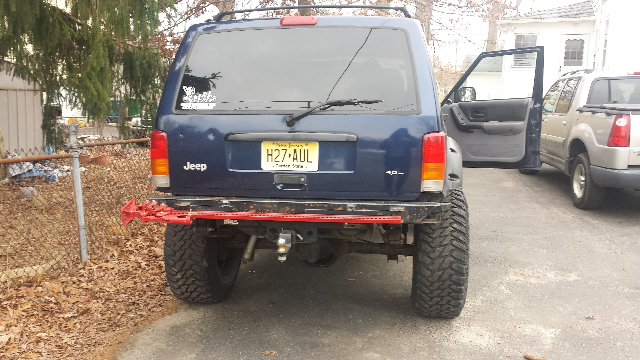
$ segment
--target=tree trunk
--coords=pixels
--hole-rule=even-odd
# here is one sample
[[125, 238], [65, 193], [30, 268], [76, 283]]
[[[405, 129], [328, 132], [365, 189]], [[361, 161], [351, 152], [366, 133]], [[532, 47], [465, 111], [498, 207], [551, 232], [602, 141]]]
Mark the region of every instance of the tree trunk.
[[[314, 9], [310, 9], [306, 8], [308, 9], [298, 9], [298, 12], [300, 16], [310, 16], [313, 14], [312, 10]], [[313, 5], [313, 4], [312, 0], [298, 0], [298, 5], [302, 6], [305, 5]]]
[[[376, 6], [390, 6], [390, 0], [374, 0], [373, 5]], [[389, 10], [376, 10], [375, 12], [377, 16], [389, 16], [390, 13]]]
[[492, 0], [489, 11], [487, 15], [488, 21], [489, 22], [487, 39], [486, 46], [486, 51], [497, 51], [497, 42], [498, 32], [497, 21], [503, 16], [503, 11], [500, 0]]
[[489, 0], [488, 3], [490, 7], [486, 15], [486, 19], [489, 23], [486, 47], [486, 51], [494, 51], [498, 50], [498, 46], [497, 42], [498, 36], [498, 28], [497, 21], [503, 18], [507, 10], [513, 10], [518, 11], [521, 4], [522, 0]]
[[432, 15], [433, 7], [433, 0], [416, 0], [415, 4], [416, 8], [416, 17], [420, 22], [423, 26], [427, 43], [429, 45], [432, 41], [432, 35], [430, 29], [430, 23]]
[[[214, 5], [217, 7], [220, 12], [229, 11], [235, 10], [235, 1], [230, 1], [226, 2], [216, 2]], [[229, 19], [235, 19], [235, 14], [233, 14], [228, 16]]]

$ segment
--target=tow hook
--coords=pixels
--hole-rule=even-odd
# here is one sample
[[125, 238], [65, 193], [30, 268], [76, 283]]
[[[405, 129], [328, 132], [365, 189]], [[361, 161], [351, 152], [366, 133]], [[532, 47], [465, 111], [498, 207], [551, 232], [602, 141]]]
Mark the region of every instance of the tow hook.
[[296, 232], [292, 230], [282, 230], [277, 241], [278, 248], [277, 252], [279, 261], [284, 262], [291, 247], [295, 242], [296, 236]]

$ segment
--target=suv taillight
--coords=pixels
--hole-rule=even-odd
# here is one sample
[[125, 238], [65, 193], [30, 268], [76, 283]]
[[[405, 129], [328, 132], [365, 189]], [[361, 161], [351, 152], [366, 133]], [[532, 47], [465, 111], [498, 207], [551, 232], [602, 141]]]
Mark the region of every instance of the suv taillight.
[[422, 181], [421, 186], [423, 192], [442, 191], [444, 187], [447, 141], [447, 135], [443, 132], [426, 133], [423, 137], [422, 148]]
[[168, 146], [167, 135], [164, 131], [155, 130], [151, 132], [150, 141], [150, 152], [151, 164], [152, 182], [157, 187], [169, 187], [169, 176], [168, 153]]
[[607, 146], [612, 147], [629, 147], [630, 131], [630, 115], [619, 115], [615, 117], [612, 127], [610, 135], [608, 141]]

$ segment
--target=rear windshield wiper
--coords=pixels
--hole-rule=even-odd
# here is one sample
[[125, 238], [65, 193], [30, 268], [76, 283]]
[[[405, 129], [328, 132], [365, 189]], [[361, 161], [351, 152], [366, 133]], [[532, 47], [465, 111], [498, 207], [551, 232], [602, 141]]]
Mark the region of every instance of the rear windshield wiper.
[[330, 109], [328, 108], [339, 106], [345, 106], [367, 104], [372, 104], [381, 102], [384, 100], [364, 100], [351, 99], [347, 100], [335, 100], [329, 101], [303, 111], [289, 115], [286, 119], [286, 123], [288, 127], [293, 127], [296, 121], [301, 119], [307, 116], [316, 111]]

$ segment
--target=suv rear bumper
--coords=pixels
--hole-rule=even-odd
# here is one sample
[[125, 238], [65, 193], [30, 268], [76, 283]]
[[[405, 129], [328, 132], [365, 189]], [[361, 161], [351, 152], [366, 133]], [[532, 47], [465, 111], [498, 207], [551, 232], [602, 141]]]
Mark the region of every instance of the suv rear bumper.
[[591, 165], [590, 167], [591, 175], [594, 181], [598, 186], [605, 187], [636, 189], [640, 189], [640, 167], [630, 167], [629, 169], [623, 170], [610, 169]]
[[440, 221], [441, 206], [447, 203], [427, 202], [396, 202], [384, 201], [374, 202], [311, 200], [281, 200], [261, 198], [230, 198], [191, 196], [156, 196], [137, 206], [134, 198], [122, 208], [122, 221], [126, 225], [136, 217], [140, 218], [143, 222], [154, 221], [167, 223], [190, 224], [196, 219], [219, 219], [306, 222], [360, 223], [395, 224], [416, 224]]

